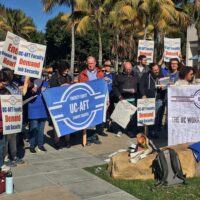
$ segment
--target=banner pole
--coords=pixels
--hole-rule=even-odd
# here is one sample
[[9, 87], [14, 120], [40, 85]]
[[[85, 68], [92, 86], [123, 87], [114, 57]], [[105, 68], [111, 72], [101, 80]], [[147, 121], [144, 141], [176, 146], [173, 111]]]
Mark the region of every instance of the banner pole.
[[87, 143], [87, 130], [85, 128], [83, 131], [83, 139], [82, 143], [83, 147], [85, 147]]

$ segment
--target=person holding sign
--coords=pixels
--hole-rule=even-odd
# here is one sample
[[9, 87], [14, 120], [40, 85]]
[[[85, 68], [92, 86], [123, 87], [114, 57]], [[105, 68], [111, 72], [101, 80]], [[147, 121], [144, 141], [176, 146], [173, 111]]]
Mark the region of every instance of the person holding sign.
[[147, 66], [147, 57], [144, 55], [140, 55], [138, 58], [139, 64], [135, 66], [134, 65], [133, 72], [136, 76], [137, 76], [141, 78], [143, 74], [149, 71], [149, 68]]
[[[72, 83], [72, 79], [70, 75], [68, 74], [70, 70], [70, 66], [66, 61], [62, 60], [56, 64], [56, 66], [58, 71], [54, 73], [50, 80], [49, 81], [50, 88], [55, 87], [63, 86], [68, 85]], [[54, 144], [56, 149], [59, 149], [61, 147], [60, 140], [56, 133], [55, 132]], [[69, 148], [71, 147], [70, 139], [70, 135], [68, 134], [69, 135], [65, 135], [65, 139], [66, 147]]]
[[162, 88], [156, 86], [159, 85], [159, 79], [163, 77], [162, 76], [160, 73], [160, 69], [159, 67], [156, 63], [152, 63], [149, 67], [150, 67], [150, 72], [143, 74], [142, 78], [140, 79], [139, 88], [141, 94], [143, 99], [146, 98], [156, 98], [156, 116], [155, 123], [154, 127], [151, 127], [150, 132], [150, 136], [155, 137], [153, 138], [158, 138], [158, 132], [161, 130], [163, 113], [163, 101], [165, 97], [165, 90], [162, 90]]
[[[113, 90], [114, 94], [118, 99], [119, 101], [123, 100], [127, 100], [130, 103], [134, 105], [136, 104], [136, 100], [138, 92], [137, 88], [138, 88], [139, 77], [138, 76], [134, 74], [132, 64], [129, 62], [125, 62], [123, 65], [123, 72], [117, 75], [116, 78], [113, 83]], [[130, 137], [134, 137], [136, 135], [137, 129], [137, 125], [136, 114], [134, 114], [131, 119], [125, 130], [124, 130], [120, 127], [117, 124], [115, 130], [117, 132], [117, 136], [120, 137], [124, 131], [127, 132]]]
[[[0, 112], [0, 167], [1, 171], [9, 171], [10, 169], [10, 167], [5, 164], [4, 162], [5, 152], [6, 144], [5, 137], [7, 136], [3, 135], [3, 125], [2, 112]], [[3, 72], [1, 70], [0, 72], [0, 95], [2, 95], [9, 94], [8, 90], [4, 86], [8, 84], [8, 81], [5, 81], [3, 76]], [[1, 110], [1, 106], [0, 104], [0, 108]]]
[[170, 71], [169, 76], [170, 78], [172, 83], [174, 84], [179, 78], [179, 74], [180, 66], [179, 60], [176, 58], [172, 58], [169, 63], [169, 73]]
[[36, 139], [39, 151], [43, 151], [43, 152], [47, 151], [45, 147], [44, 146], [44, 132], [45, 124], [47, 117], [47, 112], [46, 107], [44, 103], [44, 101], [41, 95], [41, 93], [47, 89], [48, 87], [48, 82], [45, 81], [41, 79], [32, 79], [31, 82], [33, 83], [29, 89], [30, 96], [31, 95], [36, 97], [28, 103], [28, 110], [29, 126], [30, 124], [29, 131], [29, 136], [30, 152], [32, 153], [36, 153], [35, 146], [36, 148]]
[[[80, 73], [78, 78], [79, 82], [85, 82], [94, 80], [99, 79], [104, 77], [104, 75], [102, 71], [96, 67], [96, 59], [94, 57], [90, 56], [87, 59], [87, 68]], [[101, 144], [97, 135], [98, 134], [102, 136], [107, 136], [106, 132], [105, 134], [104, 132], [104, 128], [103, 123], [96, 126], [96, 132], [92, 133], [93, 134], [89, 137], [87, 137], [87, 145], [91, 145], [91, 143], [100, 144]]]

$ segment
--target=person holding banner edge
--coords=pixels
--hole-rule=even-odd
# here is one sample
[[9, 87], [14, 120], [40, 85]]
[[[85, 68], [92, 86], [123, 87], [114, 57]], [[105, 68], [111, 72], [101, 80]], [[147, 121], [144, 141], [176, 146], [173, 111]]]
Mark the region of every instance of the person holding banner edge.
[[[63, 60], [60, 60], [56, 65], [57, 71], [54, 73], [49, 81], [50, 88], [55, 87], [63, 86], [68, 85], [72, 83], [72, 77], [68, 74], [70, 70], [70, 66], [69, 63]], [[61, 147], [60, 140], [55, 131], [54, 138], [54, 144], [56, 149], [62, 148]], [[64, 136], [67, 149], [71, 147], [70, 138], [70, 134]]]
[[[102, 71], [96, 67], [96, 60], [93, 56], [89, 56], [87, 59], [87, 65], [86, 69], [85, 69], [79, 74], [78, 81], [81, 82], [85, 82], [94, 80], [102, 78], [104, 78], [104, 75]], [[96, 125], [96, 132], [92, 133], [93, 134], [89, 137], [87, 137], [87, 141], [86, 145], [91, 145], [91, 143], [100, 144], [101, 144], [97, 135], [98, 134], [102, 136], [108, 136], [105, 132], [104, 134], [104, 129], [103, 122], [102, 124]], [[84, 132], [86, 131], [85, 129]], [[84, 143], [83, 145], [85, 145]]]

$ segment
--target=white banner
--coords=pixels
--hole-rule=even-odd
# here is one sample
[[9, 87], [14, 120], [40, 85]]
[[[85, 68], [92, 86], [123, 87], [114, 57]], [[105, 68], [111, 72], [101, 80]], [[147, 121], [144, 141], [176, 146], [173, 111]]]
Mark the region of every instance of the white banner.
[[154, 41], [143, 40], [139, 40], [138, 49], [138, 58], [141, 55], [145, 55], [147, 58], [148, 63], [152, 63], [153, 62], [154, 48]]
[[190, 142], [195, 142], [200, 141], [200, 86], [196, 85], [192, 86], [191, 84], [191, 86], [187, 86], [171, 87], [168, 90], [168, 145], [173, 145], [185, 143]]
[[169, 38], [164, 38], [164, 56], [165, 54], [164, 60], [165, 62], [169, 62], [170, 60], [170, 59], [174, 58], [178, 58], [179, 60], [179, 56], [181, 51], [181, 39], [179, 38], [173, 38], [175, 39]]
[[3, 49], [2, 55], [0, 55], [0, 63], [1, 63], [3, 67], [10, 68], [12, 70], [16, 69], [15, 68], [17, 58], [19, 42], [22, 40], [24, 41], [24, 39], [10, 32], [7, 32], [7, 34], [6, 39], [4, 44]]
[[137, 109], [136, 107], [127, 101], [125, 100], [121, 100], [123, 101], [119, 101], [116, 106], [114, 111], [113, 112], [111, 116], [111, 119], [121, 126], [121, 127], [125, 129], [130, 121], [131, 118], [136, 111]]
[[22, 128], [22, 96], [20, 95], [1, 95], [1, 105], [2, 115], [3, 129], [3, 133], [4, 135], [17, 133], [21, 132]]
[[[2, 56], [3, 48], [5, 42], [3, 41], [1, 41], [0, 44], [0, 58]], [[2, 64], [0, 62], [0, 71], [2, 68]]]
[[18, 54], [16, 64], [15, 70], [15, 74], [27, 76], [35, 78], [41, 78], [42, 70], [45, 57], [46, 47], [46, 46], [38, 44], [28, 42], [24, 41], [20, 41]]
[[155, 98], [148, 98], [146, 99], [138, 99], [137, 102], [137, 125], [140, 126], [149, 125], [153, 125], [155, 120]]

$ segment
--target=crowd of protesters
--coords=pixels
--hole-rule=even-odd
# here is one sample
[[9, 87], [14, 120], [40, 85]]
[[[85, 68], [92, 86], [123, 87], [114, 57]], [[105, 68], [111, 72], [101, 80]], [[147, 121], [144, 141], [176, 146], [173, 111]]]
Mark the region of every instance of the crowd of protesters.
[[[106, 137], [108, 134], [104, 132], [105, 128], [114, 133], [119, 137], [124, 133], [131, 137], [135, 137], [137, 133], [142, 132], [141, 127], [137, 127], [137, 112], [133, 115], [126, 129], [124, 129], [111, 120], [111, 115], [115, 108], [115, 106], [119, 101], [126, 100], [137, 107], [137, 99], [156, 98], [156, 113], [155, 124], [149, 127], [149, 136], [153, 138], [158, 138], [162, 127], [163, 116], [166, 111], [167, 93], [167, 89], [162, 86], [159, 81], [162, 77], [170, 77], [170, 85], [180, 85], [199, 84], [200, 76], [199, 71], [191, 67], [186, 66], [176, 58], [171, 59], [169, 63], [162, 62], [164, 57], [157, 63], [152, 63], [148, 65], [146, 56], [141, 55], [138, 59], [139, 62], [135, 65], [128, 61], [123, 62], [121, 72], [115, 72], [111, 61], [107, 60], [101, 68], [97, 67], [95, 58], [90, 55], [87, 59], [86, 68], [78, 74], [77, 82], [85, 82], [104, 78], [107, 84], [109, 95], [109, 102], [107, 102], [107, 122], [97, 125], [95, 131], [87, 137], [87, 145], [96, 144], [102, 144], [98, 135]], [[27, 141], [28, 139], [30, 153], [37, 153], [36, 146], [38, 151], [46, 152], [45, 143], [45, 125], [48, 119], [50, 125], [52, 125], [49, 114], [42, 96], [42, 92], [53, 87], [62, 87], [74, 83], [70, 74], [70, 65], [65, 61], [59, 61], [54, 67], [55, 71], [47, 70], [45, 75], [41, 79], [25, 78], [16, 75], [9, 69], [3, 68], [0, 72], [0, 95], [17, 94], [23, 94], [24, 103], [28, 99], [27, 103], [23, 107], [23, 125], [28, 128]], [[10, 168], [24, 163], [23, 159], [18, 157], [18, 147], [23, 146], [25, 137], [22, 133], [7, 135], [0, 134], [0, 165], [1, 169], [6, 171]], [[54, 129], [54, 148], [58, 150], [61, 146], [60, 141]], [[66, 135], [64, 138], [66, 148], [71, 148], [70, 135]], [[0, 131], [3, 132], [2, 115], [0, 111]]]

